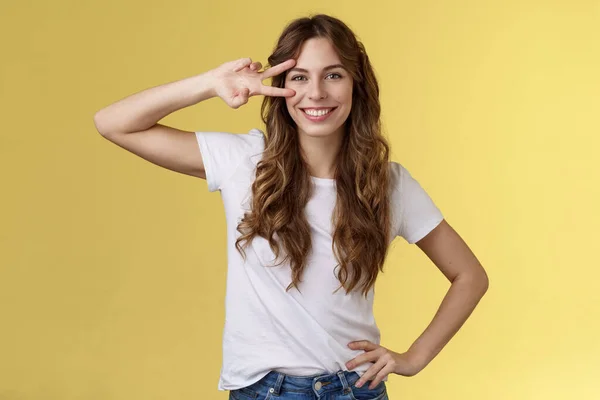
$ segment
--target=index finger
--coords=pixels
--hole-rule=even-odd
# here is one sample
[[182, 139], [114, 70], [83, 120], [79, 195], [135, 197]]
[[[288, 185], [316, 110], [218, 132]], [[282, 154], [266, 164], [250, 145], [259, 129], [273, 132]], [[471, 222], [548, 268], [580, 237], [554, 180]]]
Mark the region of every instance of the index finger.
[[296, 93], [293, 89], [287, 88], [280, 88], [272, 86], [264, 85], [261, 88], [260, 92], [262, 95], [276, 97], [291, 97], [295, 95]]
[[262, 74], [262, 80], [278, 75], [288, 69], [289, 69], [295, 65], [296, 61], [295, 59], [289, 59], [264, 71]]

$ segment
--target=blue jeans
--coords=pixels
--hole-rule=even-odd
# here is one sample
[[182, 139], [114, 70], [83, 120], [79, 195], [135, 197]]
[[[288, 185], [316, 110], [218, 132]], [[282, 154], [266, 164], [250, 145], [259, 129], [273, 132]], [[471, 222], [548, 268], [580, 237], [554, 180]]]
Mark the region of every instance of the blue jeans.
[[388, 400], [385, 382], [381, 382], [373, 389], [367, 389], [370, 382], [364, 383], [360, 389], [352, 385], [360, 378], [356, 372], [343, 371], [341, 370], [335, 373], [306, 376], [293, 376], [274, 371], [270, 371], [267, 375], [257, 382], [249, 386], [239, 389], [230, 391], [229, 400]]

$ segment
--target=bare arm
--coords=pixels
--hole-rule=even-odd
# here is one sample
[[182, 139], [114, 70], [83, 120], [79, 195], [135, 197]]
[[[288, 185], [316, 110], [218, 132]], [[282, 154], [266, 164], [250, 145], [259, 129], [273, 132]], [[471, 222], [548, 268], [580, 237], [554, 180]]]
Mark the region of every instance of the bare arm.
[[141, 91], [114, 103], [98, 111], [94, 117], [94, 122], [99, 133], [108, 140], [150, 162], [173, 171], [201, 178], [206, 179], [203, 161], [196, 142], [195, 133], [181, 130], [156, 123], [161, 119], [175, 111], [200, 102], [215, 96], [212, 78], [205, 73]]
[[177, 172], [206, 179], [203, 161], [194, 133], [158, 124], [160, 120], [174, 111], [193, 105], [209, 98], [218, 96], [234, 109], [246, 103], [249, 97], [254, 95], [289, 96], [296, 94], [292, 89], [275, 88], [263, 85], [261, 81], [294, 66], [295, 61], [291, 60], [278, 65], [263, 72], [257, 72], [261, 66], [260, 62], [253, 63], [249, 57], [225, 63], [210, 71], [177, 81], [146, 89], [118, 101], [102, 109], [95, 114], [94, 121], [97, 130], [105, 138], [123, 148], [155, 164]]
[[162, 119], [173, 112], [200, 102], [215, 96], [215, 90], [213, 81], [208, 72], [195, 76], [143, 90], [116, 102], [102, 109], [95, 114], [94, 121], [98, 132], [105, 136], [114, 133], [128, 133], [137, 132], [149, 129]]
[[390, 373], [413, 377], [428, 365], [463, 325], [487, 290], [489, 284], [487, 274], [476, 257], [461, 237], [444, 219], [440, 224], [415, 244], [427, 255], [452, 284], [437, 312], [428, 326], [406, 352], [400, 353], [392, 351], [378, 344], [365, 340], [349, 342], [348, 346], [355, 350], [361, 349], [366, 350], [345, 364], [350, 370], [366, 362], [374, 363], [355, 384], [358, 388], [370, 380], [369, 389], [373, 389]]
[[408, 353], [413, 354], [422, 367], [428, 364], [443, 348], [464, 324], [488, 289], [489, 282], [487, 273], [469, 247], [455, 230], [444, 219], [436, 228], [416, 244], [433, 262], [451, 283], [451, 286], [443, 301], [430, 324], [410, 348]]

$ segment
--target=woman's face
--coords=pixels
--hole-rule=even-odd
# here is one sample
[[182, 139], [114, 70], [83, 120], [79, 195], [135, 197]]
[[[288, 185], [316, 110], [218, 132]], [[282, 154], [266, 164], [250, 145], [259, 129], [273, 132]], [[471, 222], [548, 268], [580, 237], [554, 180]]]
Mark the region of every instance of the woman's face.
[[298, 126], [299, 133], [311, 136], [325, 136], [333, 134], [343, 134], [344, 124], [351, 111], [353, 82], [352, 76], [343, 67], [337, 54], [329, 40], [324, 38], [313, 38], [306, 41], [303, 45], [295, 66], [287, 72], [285, 87], [293, 89], [296, 93], [293, 97], [286, 97], [286, 104], [289, 113]]

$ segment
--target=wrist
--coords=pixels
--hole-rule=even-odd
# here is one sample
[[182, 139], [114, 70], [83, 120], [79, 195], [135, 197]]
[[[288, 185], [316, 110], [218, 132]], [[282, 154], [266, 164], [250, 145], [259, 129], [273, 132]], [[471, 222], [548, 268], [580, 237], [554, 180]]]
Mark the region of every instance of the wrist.
[[199, 101], [205, 100], [213, 97], [217, 97], [217, 93], [216, 86], [217, 80], [212, 70], [210, 70], [194, 77], [195, 81], [194, 85]]
[[410, 348], [405, 354], [410, 363], [415, 366], [420, 370], [424, 368], [431, 360], [429, 354], [419, 350]]

